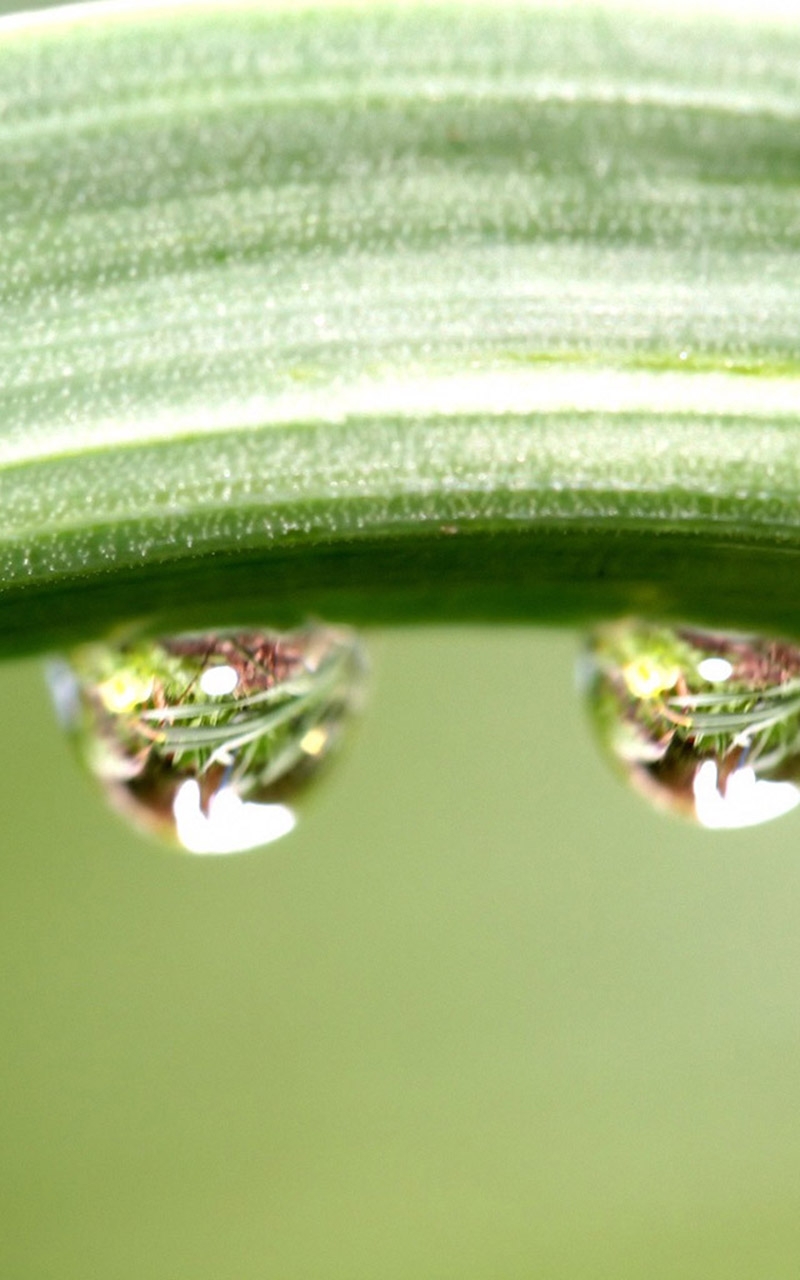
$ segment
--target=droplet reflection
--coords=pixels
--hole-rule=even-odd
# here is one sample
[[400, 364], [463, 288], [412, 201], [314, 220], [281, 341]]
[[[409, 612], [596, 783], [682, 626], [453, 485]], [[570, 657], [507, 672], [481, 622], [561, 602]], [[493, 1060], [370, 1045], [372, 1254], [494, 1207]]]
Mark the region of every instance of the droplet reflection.
[[366, 667], [362, 651], [351, 631], [316, 624], [286, 635], [265, 630], [201, 633], [155, 638], [138, 635], [79, 648], [67, 660], [50, 663], [49, 680], [59, 716], [76, 738], [82, 756], [114, 805], [140, 826], [195, 854], [227, 854], [260, 847], [290, 832], [295, 826], [294, 800], [317, 773], [339, 741], [345, 721], [361, 701]]
[[707, 828], [738, 828], [759, 824], [787, 813], [800, 803], [800, 648], [783, 641], [627, 620], [598, 628], [589, 642], [585, 667], [590, 707], [601, 740], [633, 785], [658, 806], [692, 818]]

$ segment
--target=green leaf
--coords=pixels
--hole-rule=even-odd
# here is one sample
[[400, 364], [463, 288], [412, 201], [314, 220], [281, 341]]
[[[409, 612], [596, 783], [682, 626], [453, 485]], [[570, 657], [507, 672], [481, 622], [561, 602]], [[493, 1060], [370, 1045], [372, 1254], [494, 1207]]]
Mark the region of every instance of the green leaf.
[[798, 628], [794, 595], [800, 542], [800, 29], [751, 14], [747, 22], [569, 6], [489, 5], [336, 7], [182, 5], [125, 14], [101, 4], [71, 16], [0, 20], [0, 510], [2, 649], [41, 648], [143, 611], [200, 624], [317, 612], [358, 621], [594, 617], [624, 609]]

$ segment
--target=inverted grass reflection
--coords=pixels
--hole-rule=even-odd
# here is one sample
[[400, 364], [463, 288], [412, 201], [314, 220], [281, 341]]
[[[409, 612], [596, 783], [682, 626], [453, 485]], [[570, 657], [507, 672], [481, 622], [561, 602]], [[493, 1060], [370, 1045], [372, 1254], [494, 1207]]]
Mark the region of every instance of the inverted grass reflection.
[[631, 784], [657, 806], [693, 819], [708, 828], [733, 828], [755, 825], [787, 813], [800, 803], [800, 649], [785, 640], [704, 630], [689, 626], [671, 627], [627, 619], [597, 629], [588, 644], [585, 675], [591, 713], [603, 746]]
[[114, 806], [139, 826], [193, 853], [230, 853], [258, 847], [289, 833], [295, 825], [295, 801], [337, 748], [348, 716], [361, 702], [365, 670], [363, 652], [352, 631], [314, 623], [292, 633], [257, 630], [193, 633], [166, 637], [128, 636], [82, 647], [50, 666], [50, 682], [61, 717], [75, 736], [80, 754]]

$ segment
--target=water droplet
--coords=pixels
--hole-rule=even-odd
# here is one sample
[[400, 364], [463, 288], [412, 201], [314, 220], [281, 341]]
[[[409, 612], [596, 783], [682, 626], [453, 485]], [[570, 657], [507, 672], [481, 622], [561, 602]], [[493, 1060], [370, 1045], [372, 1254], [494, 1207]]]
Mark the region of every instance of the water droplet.
[[603, 745], [631, 783], [657, 806], [691, 818], [708, 828], [739, 828], [758, 824], [787, 813], [800, 803], [800, 648], [783, 640], [626, 620], [598, 628], [588, 643], [584, 672], [592, 717]]
[[296, 824], [294, 801], [338, 745], [346, 719], [361, 704], [366, 666], [362, 649], [350, 630], [315, 624], [285, 635], [268, 630], [210, 632], [154, 637], [139, 633], [78, 648], [67, 661], [54, 659], [48, 670], [49, 681], [58, 714], [76, 740], [81, 755], [115, 806], [141, 827], [189, 851], [201, 854], [234, 853], [262, 846], [290, 832]]

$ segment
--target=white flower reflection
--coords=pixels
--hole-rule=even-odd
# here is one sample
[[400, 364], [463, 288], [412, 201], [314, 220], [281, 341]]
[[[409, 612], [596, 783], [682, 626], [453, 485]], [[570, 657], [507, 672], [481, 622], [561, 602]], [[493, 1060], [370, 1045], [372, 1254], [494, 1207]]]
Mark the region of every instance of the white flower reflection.
[[190, 779], [180, 785], [174, 797], [173, 808], [177, 837], [185, 849], [193, 854], [222, 855], [243, 852], [264, 846], [290, 833], [297, 824], [293, 810], [282, 804], [243, 801], [232, 787], [224, 787], [210, 797], [207, 814], [202, 811], [200, 788], [196, 780]]
[[723, 792], [720, 788], [717, 764], [710, 759], [703, 762], [697, 770], [693, 782], [696, 818], [700, 824], [709, 829], [733, 829], [757, 825], [782, 816], [795, 808], [800, 802], [800, 790], [793, 782], [759, 779], [751, 766], [744, 766], [729, 774]]

